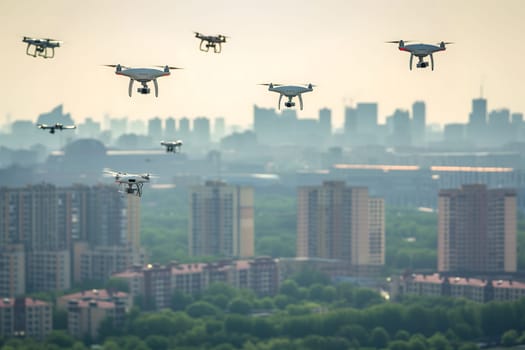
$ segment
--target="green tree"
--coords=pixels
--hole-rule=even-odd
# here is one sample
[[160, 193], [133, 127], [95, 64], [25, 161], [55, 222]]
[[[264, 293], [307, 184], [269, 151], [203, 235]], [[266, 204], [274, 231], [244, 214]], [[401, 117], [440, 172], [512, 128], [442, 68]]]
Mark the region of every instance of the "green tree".
[[191, 304], [186, 308], [186, 313], [190, 316], [194, 318], [198, 318], [208, 316], [215, 316], [219, 314], [220, 312], [217, 308], [217, 307], [205, 301], [199, 301]]
[[298, 283], [293, 280], [285, 280], [281, 285], [280, 290], [280, 294], [281, 294], [293, 299], [299, 299], [300, 297], [300, 293]]
[[513, 329], [512, 329], [503, 333], [501, 337], [501, 344], [506, 347], [510, 347], [516, 345], [518, 340], [519, 335], [517, 331]]
[[251, 313], [252, 309], [252, 303], [247, 300], [240, 298], [235, 298], [230, 304], [228, 310], [232, 313], [244, 315], [247, 315]]
[[388, 349], [391, 350], [411, 350], [410, 347], [409, 342], [405, 340], [392, 340], [388, 345]]
[[429, 343], [431, 349], [436, 350], [452, 350], [452, 346], [450, 344], [448, 339], [442, 334], [438, 332], [433, 335], [428, 339], [428, 343]]
[[375, 348], [380, 349], [384, 348], [388, 345], [389, 339], [390, 341], [389, 336], [385, 329], [382, 327], [376, 327], [371, 331], [370, 336], [369, 344]]

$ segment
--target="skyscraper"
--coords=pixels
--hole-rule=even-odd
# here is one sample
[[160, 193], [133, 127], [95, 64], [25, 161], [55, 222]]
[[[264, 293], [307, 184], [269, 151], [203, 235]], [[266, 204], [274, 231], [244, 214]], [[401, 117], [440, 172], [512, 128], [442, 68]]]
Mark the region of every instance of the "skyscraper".
[[208, 118], [204, 117], [199, 117], [194, 119], [193, 124], [193, 138], [192, 138], [194, 142], [201, 145], [205, 145], [209, 143], [210, 139], [210, 122]]
[[347, 187], [343, 181], [325, 181], [322, 186], [314, 186], [300, 187], [298, 191], [297, 212], [297, 257], [312, 257], [345, 260], [357, 268], [363, 268], [384, 265], [384, 203], [382, 199], [369, 197], [367, 188], [359, 187]]
[[162, 122], [160, 118], [156, 117], [154, 118], [149, 119], [148, 124], [148, 136], [151, 137], [153, 144], [157, 144], [162, 139], [163, 135]]
[[378, 116], [378, 107], [377, 103], [357, 103], [356, 110], [357, 108], [357, 130], [360, 134], [373, 135], [376, 133]]
[[167, 140], [172, 140], [172, 139], [176, 138], [176, 122], [174, 118], [170, 117], [168, 117], [165, 122], [164, 139]]
[[469, 140], [475, 144], [479, 144], [482, 143], [485, 133], [487, 125], [487, 100], [482, 98], [472, 99], [472, 110], [469, 116], [469, 120], [468, 124], [467, 133]]
[[254, 227], [253, 204], [253, 188], [230, 185], [217, 181], [209, 181], [203, 186], [196, 186], [191, 188], [190, 197], [189, 240], [189, 255], [194, 256], [252, 257], [254, 253]]
[[412, 106], [412, 133], [414, 144], [419, 146], [425, 143], [425, 139], [426, 117], [426, 109], [425, 102], [421, 101], [415, 101]]
[[328, 108], [323, 108], [319, 110], [319, 130], [320, 134], [323, 138], [327, 138], [331, 136], [332, 130], [332, 113], [330, 109]]
[[450, 271], [457, 272], [483, 272], [487, 273], [502, 272], [515, 272], [517, 268], [517, 255], [516, 240], [517, 232], [516, 209], [516, 191], [507, 189], [487, 189], [485, 185], [478, 184], [464, 185], [459, 189], [440, 190], [438, 204], [438, 270], [442, 272]]

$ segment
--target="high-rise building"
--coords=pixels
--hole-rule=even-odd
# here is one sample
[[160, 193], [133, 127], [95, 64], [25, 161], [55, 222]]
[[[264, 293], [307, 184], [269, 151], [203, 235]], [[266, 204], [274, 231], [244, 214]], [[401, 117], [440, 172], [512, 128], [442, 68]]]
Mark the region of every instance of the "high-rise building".
[[225, 119], [222, 117], [217, 117], [216, 119], [215, 117], [214, 130], [214, 141], [220, 141], [225, 135], [225, 127], [226, 129], [225, 123]]
[[367, 188], [359, 187], [347, 187], [343, 181], [325, 181], [322, 186], [310, 186], [298, 188], [297, 213], [297, 257], [322, 258], [343, 260], [348, 262], [360, 271], [370, 267], [384, 265], [384, 204], [382, 199], [369, 197]]
[[346, 135], [355, 136], [357, 132], [357, 111], [355, 108], [346, 106], [348, 107], [345, 107], [344, 120], [344, 131]]
[[485, 185], [479, 184], [465, 185], [458, 189], [440, 190], [438, 204], [438, 271], [443, 272], [463, 272], [492, 273], [515, 272], [517, 268], [517, 247], [516, 191], [507, 189], [487, 189]]
[[319, 110], [319, 130], [320, 134], [323, 138], [327, 138], [331, 136], [332, 130], [332, 113], [330, 109], [328, 108], [323, 108]]
[[377, 103], [357, 103], [356, 109], [357, 111], [357, 129], [358, 133], [363, 134], [370, 135], [374, 135], [376, 131], [378, 123], [378, 107]]
[[487, 100], [483, 98], [472, 99], [472, 110], [469, 116], [469, 119], [467, 131], [469, 140], [475, 144], [482, 144], [485, 135], [487, 124]]
[[189, 255], [195, 256], [250, 257], [254, 255], [254, 227], [253, 204], [253, 188], [230, 185], [217, 181], [209, 181], [203, 186], [196, 186], [191, 188], [190, 197], [189, 240]]
[[426, 116], [426, 109], [425, 102], [421, 101], [415, 101], [412, 106], [412, 137], [415, 145], [423, 145], [425, 142]]
[[171, 140], [175, 138], [176, 138], [176, 120], [172, 117], [168, 117], [165, 121], [164, 135], [164, 139], [167, 140]]
[[189, 137], [190, 133], [190, 121], [188, 118], [184, 117], [180, 119], [179, 124], [179, 135], [182, 140], [186, 140]]
[[396, 109], [394, 113], [391, 118], [393, 128], [391, 138], [391, 144], [395, 146], [409, 146], [412, 144], [411, 129], [411, 122], [409, 112], [405, 110]]
[[193, 135], [192, 139], [194, 143], [201, 145], [201, 146], [206, 145], [210, 142], [210, 122], [208, 118], [204, 117], [198, 117], [193, 120]]
[[162, 122], [160, 118], [156, 117], [148, 120], [148, 136], [151, 137], [153, 143], [155, 143], [155, 144], [161, 140], [163, 136]]

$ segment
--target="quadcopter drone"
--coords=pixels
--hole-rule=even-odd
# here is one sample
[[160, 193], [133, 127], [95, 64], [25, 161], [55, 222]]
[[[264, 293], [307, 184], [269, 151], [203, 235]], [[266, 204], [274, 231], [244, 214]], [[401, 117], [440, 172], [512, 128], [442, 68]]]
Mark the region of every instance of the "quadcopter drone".
[[398, 44], [399, 50], [411, 53], [409, 66], [412, 71], [412, 66], [413, 58], [415, 55], [418, 59], [417, 68], [425, 68], [429, 66], [429, 62], [424, 61], [424, 57], [429, 56], [430, 60], [431, 69], [434, 70], [434, 64], [433, 53], [446, 50], [446, 44], [452, 44], [452, 42], [445, 42], [441, 41], [438, 45], [426, 44], [413, 44], [405, 45], [406, 41], [400, 40], [398, 41], [389, 41], [386, 43], [394, 43]]
[[[30, 56], [35, 57], [39, 56], [45, 58], [54, 58], [54, 48], [59, 47], [61, 42], [53, 39], [45, 38], [33, 38], [24, 36], [22, 42], [27, 43], [26, 54]], [[35, 49], [31, 50], [31, 48], [33, 45]]]
[[129, 77], [130, 79], [128, 90], [128, 93], [131, 98], [132, 94], [133, 84], [135, 80], [141, 83], [142, 87], [137, 88], [137, 92], [141, 94], [150, 94], [150, 89], [147, 84], [149, 81], [153, 81], [155, 90], [155, 97], [158, 97], [158, 87], [157, 78], [170, 75], [170, 69], [182, 69], [177, 67], [165, 66], [156, 66], [164, 69], [162, 70], [151, 68], [132, 68], [126, 67], [118, 64], [116, 65], [106, 65], [107, 67], [111, 67], [116, 68], [115, 74]]
[[104, 169], [104, 173], [115, 178], [115, 181], [119, 186], [121, 192], [124, 192], [124, 188], [127, 194], [134, 194], [141, 197], [142, 193], [142, 188], [145, 182], [146, 184], [151, 179], [152, 175], [148, 173], [144, 174], [131, 174], [123, 172], [119, 172], [108, 169]]
[[64, 125], [60, 123], [56, 123], [51, 125], [43, 124], [37, 124], [37, 127], [40, 129], [45, 130], [49, 130], [50, 134], [54, 134], [55, 132], [55, 130], [60, 130], [60, 131], [68, 129], [76, 129], [76, 126], [74, 125]]
[[175, 141], [161, 141], [160, 143], [161, 145], [166, 147], [166, 152], [170, 153], [168, 152], [176, 153], [180, 152], [180, 148], [182, 147], [183, 143], [181, 140], [177, 140]]
[[228, 37], [220, 34], [216, 36], [208, 35], [204, 35], [198, 32], [193, 32], [195, 33], [195, 37], [201, 39], [201, 41], [199, 47], [200, 51], [208, 52], [210, 48], [214, 48], [213, 49], [215, 53], [220, 53], [221, 51], [221, 44], [226, 42], [226, 38]]
[[268, 90], [271, 91], [276, 92], [280, 94], [278, 104], [278, 109], [280, 109], [281, 101], [283, 96], [285, 96], [289, 99], [283, 104], [287, 107], [290, 108], [295, 106], [295, 103], [292, 101], [293, 97], [298, 97], [300, 105], [300, 109], [303, 110], [303, 106], [302, 93], [310, 92], [313, 91], [314, 85], [310, 84], [305, 85], [307, 86], [284, 85], [280, 84], [266, 83], [261, 85], [268, 86]]

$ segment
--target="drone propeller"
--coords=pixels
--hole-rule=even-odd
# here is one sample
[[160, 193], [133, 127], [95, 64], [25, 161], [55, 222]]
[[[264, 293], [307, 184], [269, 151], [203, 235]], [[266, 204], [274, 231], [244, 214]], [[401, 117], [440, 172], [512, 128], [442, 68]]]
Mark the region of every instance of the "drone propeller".
[[174, 69], [172, 70], [178, 69], [182, 69], [184, 68], [170, 66], [166, 66], [156, 65], [155, 67], [163, 68], [167, 67], [169, 69]]
[[273, 83], [262, 83], [257, 85], [268, 86], [270, 86], [271, 85], [275, 87], [280, 86], [284, 85], [283, 84]]
[[310, 86], [313, 88], [313, 87], [317, 87], [317, 85], [309, 83], [306, 83], [301, 85]]
[[454, 42], [441, 42], [437, 44], [439, 44], [443, 43], [443, 44], [447, 45], [452, 44], [454, 44]]
[[146, 180], [150, 180], [152, 178], [156, 178], [157, 176], [153, 174], [147, 173], [143, 173], [145, 174], [139, 174], [139, 176]]

